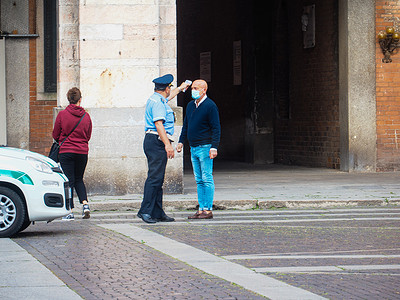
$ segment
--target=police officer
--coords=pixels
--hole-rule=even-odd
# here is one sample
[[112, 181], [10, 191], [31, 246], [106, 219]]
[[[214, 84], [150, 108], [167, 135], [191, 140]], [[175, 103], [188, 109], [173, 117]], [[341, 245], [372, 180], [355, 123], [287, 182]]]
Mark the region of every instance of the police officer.
[[166, 222], [171, 222], [175, 219], [166, 215], [162, 208], [163, 186], [165, 172], [167, 160], [174, 158], [174, 149], [171, 144], [172, 140], [171, 137], [174, 132], [174, 121], [175, 121], [173, 109], [166, 103], [173, 98], [180, 92], [185, 90], [190, 85], [184, 82], [177, 88], [171, 91], [172, 83], [174, 79], [173, 75], [168, 74], [153, 80], [155, 86], [154, 93], [147, 101], [145, 112], [145, 136], [143, 145], [145, 154], [148, 162], [148, 175], [145, 183], [143, 200], [137, 216], [147, 223]]

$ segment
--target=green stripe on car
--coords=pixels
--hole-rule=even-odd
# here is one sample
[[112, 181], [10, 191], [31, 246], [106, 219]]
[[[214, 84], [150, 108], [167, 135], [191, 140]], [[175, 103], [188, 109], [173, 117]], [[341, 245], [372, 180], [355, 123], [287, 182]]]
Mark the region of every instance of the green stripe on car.
[[5, 170], [1, 170], [0, 168], [0, 176], [10, 177], [19, 181], [24, 184], [30, 185], [34, 185], [34, 184], [31, 178], [26, 173], [18, 171]]

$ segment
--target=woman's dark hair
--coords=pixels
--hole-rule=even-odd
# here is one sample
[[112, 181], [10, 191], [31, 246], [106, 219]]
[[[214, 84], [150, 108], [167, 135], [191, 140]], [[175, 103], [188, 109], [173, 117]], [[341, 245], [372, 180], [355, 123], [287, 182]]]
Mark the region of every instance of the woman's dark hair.
[[76, 87], [74, 87], [70, 89], [67, 94], [67, 98], [71, 105], [72, 104], [76, 104], [81, 98], [81, 94], [80, 90]]

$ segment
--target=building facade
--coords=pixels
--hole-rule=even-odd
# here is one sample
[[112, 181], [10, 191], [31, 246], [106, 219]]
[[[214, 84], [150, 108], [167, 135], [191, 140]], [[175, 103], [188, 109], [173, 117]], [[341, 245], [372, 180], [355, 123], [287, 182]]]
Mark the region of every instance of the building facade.
[[[79, 87], [83, 95], [83, 105], [92, 117], [93, 129], [86, 180], [90, 194], [126, 194], [142, 192], [147, 169], [143, 148], [144, 106], [153, 89], [152, 79], [167, 72], [175, 75], [176, 84], [187, 79], [205, 78], [209, 84], [209, 95], [219, 106], [222, 126], [222, 136], [218, 159], [259, 164], [277, 163], [338, 169], [351, 172], [399, 171], [400, 98], [398, 91], [400, 54], [393, 54], [391, 63], [382, 62], [383, 55], [376, 36], [388, 26], [399, 26], [400, 8], [398, 1], [346, 0], [273, 0], [266, 11], [264, 1], [160, 0], [3, 0], [0, 5], [0, 143], [47, 154], [52, 142], [51, 134], [54, 117], [67, 103], [65, 93], [73, 86]], [[167, 192], [182, 193], [183, 154], [179, 154], [174, 160], [169, 161], [165, 186]], [[177, 115], [176, 140], [179, 134], [185, 107], [190, 99], [189, 93], [179, 95], [171, 104]]]

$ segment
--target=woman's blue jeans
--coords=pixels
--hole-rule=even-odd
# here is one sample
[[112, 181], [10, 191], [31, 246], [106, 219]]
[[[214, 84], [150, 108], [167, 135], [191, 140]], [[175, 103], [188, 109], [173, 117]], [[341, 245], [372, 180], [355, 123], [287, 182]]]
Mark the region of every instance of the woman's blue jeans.
[[197, 190], [199, 206], [199, 210], [212, 210], [214, 196], [214, 192], [215, 188], [214, 183], [212, 172], [213, 172], [213, 160], [209, 156], [211, 145], [210, 144], [206, 145], [202, 145], [194, 147], [191, 147], [191, 158], [195, 180], [197, 184]]

